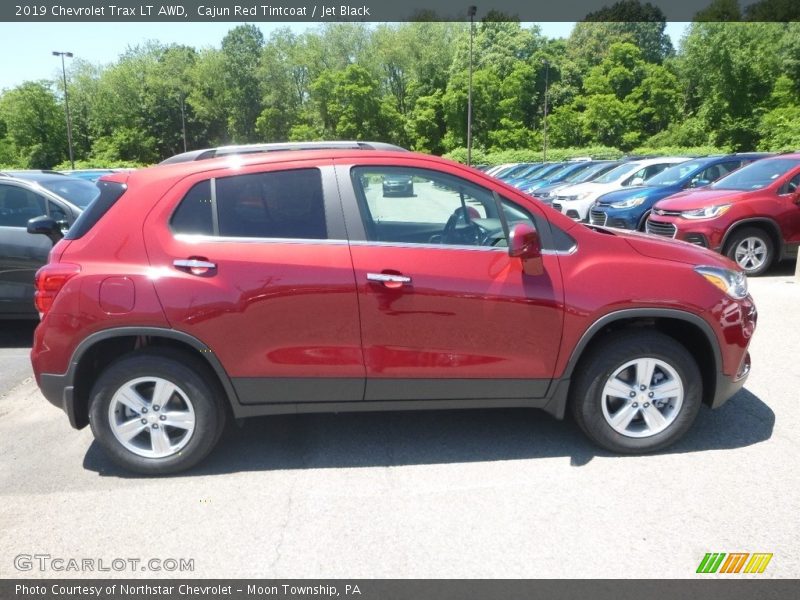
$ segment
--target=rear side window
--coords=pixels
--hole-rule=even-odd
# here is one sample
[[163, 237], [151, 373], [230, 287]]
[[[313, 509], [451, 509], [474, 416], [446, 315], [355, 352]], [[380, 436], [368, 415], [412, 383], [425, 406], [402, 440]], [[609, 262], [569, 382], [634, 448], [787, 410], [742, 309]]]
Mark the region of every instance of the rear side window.
[[69, 240], [79, 239], [94, 227], [94, 226], [108, 211], [127, 190], [127, 186], [118, 182], [106, 181], [99, 181], [95, 184], [99, 190], [99, 195], [79, 217], [68, 231], [64, 237]]
[[293, 170], [241, 175], [204, 181], [194, 186], [184, 198], [173, 215], [170, 223], [173, 231], [180, 234], [198, 234], [250, 238], [326, 239], [327, 233], [320, 171], [316, 169], [298, 169]]
[[37, 194], [24, 188], [12, 185], [0, 185], [0, 226], [25, 228], [29, 219], [46, 214], [44, 199]]
[[195, 185], [183, 199], [171, 219], [171, 225], [174, 232], [185, 234], [195, 234], [212, 235], [214, 231], [213, 226], [212, 207], [211, 186], [209, 181], [204, 181]]

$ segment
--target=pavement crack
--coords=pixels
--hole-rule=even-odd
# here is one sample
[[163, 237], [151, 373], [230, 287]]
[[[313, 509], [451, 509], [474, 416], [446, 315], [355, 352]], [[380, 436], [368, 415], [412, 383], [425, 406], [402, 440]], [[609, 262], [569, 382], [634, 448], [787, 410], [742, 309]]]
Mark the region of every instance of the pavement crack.
[[295, 490], [299, 476], [296, 472], [289, 489], [287, 501], [284, 513], [284, 517], [280, 525], [279, 536], [274, 548], [274, 557], [268, 565], [269, 573], [274, 576], [276, 567], [282, 557], [282, 551], [286, 536], [287, 531], [292, 514]]

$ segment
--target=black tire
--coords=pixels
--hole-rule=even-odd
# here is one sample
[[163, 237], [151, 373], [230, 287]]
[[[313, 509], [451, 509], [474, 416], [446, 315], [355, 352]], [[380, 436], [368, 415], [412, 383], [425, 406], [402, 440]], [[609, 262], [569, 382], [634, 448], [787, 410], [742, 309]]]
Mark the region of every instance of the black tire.
[[[606, 449], [621, 454], [641, 454], [658, 451], [671, 445], [683, 436], [695, 420], [702, 401], [702, 378], [696, 362], [684, 346], [672, 338], [657, 331], [641, 330], [610, 333], [589, 351], [576, 368], [570, 392], [569, 404], [573, 415], [578, 425], [593, 442]], [[655, 358], [664, 362], [674, 369], [680, 378], [685, 392], [683, 402], [674, 419], [664, 430], [649, 437], [629, 437], [616, 431], [605, 418], [602, 407], [602, 392], [606, 383], [616, 370], [630, 361], [646, 357]]]
[[[765, 230], [755, 227], [744, 227], [734, 232], [726, 243], [724, 253], [729, 258], [738, 264], [745, 272], [749, 276], [757, 276], [762, 274], [769, 269], [773, 261], [775, 253], [774, 245], [771, 237]], [[766, 250], [766, 255], [763, 264], [755, 268], [748, 268], [743, 265], [738, 263], [735, 256], [737, 247], [747, 238], [754, 238], [759, 240], [764, 246]]]
[[638, 225], [637, 230], [637, 231], [644, 232], [646, 231], [646, 223], [651, 213], [651, 210], [647, 210], [641, 218]]
[[[216, 444], [224, 429], [226, 418], [222, 389], [209, 373], [207, 365], [189, 354], [178, 350], [164, 348], [142, 350], [124, 355], [109, 365], [98, 378], [90, 394], [89, 420], [95, 438], [105, 450], [112, 461], [124, 469], [147, 475], [163, 475], [179, 472], [193, 467], [208, 455]], [[151, 458], [140, 456], [129, 450], [116, 438], [109, 422], [109, 407], [115, 393], [126, 383], [136, 378], [149, 376], [162, 378], [180, 387], [191, 401], [195, 419], [194, 430], [185, 446], [173, 455], [162, 458]]]

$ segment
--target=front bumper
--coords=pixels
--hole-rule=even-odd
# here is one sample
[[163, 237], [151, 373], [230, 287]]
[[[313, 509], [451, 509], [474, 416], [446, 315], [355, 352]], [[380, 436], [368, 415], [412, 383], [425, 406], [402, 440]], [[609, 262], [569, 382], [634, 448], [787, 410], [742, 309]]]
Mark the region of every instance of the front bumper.
[[637, 230], [641, 216], [639, 213], [633, 215], [630, 210], [622, 209], [615, 209], [608, 206], [595, 206], [590, 207], [589, 216], [589, 222], [593, 225], [612, 227], [631, 230]]
[[749, 352], [746, 352], [738, 373], [734, 376], [729, 376], [722, 373], [718, 373], [714, 396], [711, 401], [711, 408], [716, 409], [723, 405], [743, 387], [749, 375], [751, 362]]

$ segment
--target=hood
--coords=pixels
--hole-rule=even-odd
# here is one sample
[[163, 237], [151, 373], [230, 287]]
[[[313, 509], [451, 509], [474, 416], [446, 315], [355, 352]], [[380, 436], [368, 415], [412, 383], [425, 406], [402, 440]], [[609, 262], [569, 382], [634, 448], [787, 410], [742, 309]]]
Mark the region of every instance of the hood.
[[571, 185], [559, 190], [559, 195], [570, 196], [576, 195], [588, 192], [596, 192], [614, 185], [612, 184], [603, 184], [588, 182], [586, 183]]
[[673, 211], [681, 211], [701, 208], [736, 201], [748, 196], [751, 192], [732, 190], [724, 190], [702, 189], [704, 190], [686, 191], [675, 194], [659, 202], [655, 208]]
[[695, 265], [715, 266], [740, 271], [737, 265], [726, 257], [710, 250], [683, 241], [636, 232], [624, 230], [603, 228], [626, 240], [626, 242], [638, 253], [649, 258]]
[[566, 183], [562, 182], [557, 182], [559, 183], [554, 183], [544, 186], [537, 188], [536, 192], [540, 193], [555, 192], [570, 186], [571, 184]]
[[636, 197], [645, 197], [650, 198], [657, 196], [661, 193], [665, 196], [670, 194], [671, 190], [667, 187], [651, 186], [635, 186], [633, 187], [628, 187], [618, 190], [612, 191], [602, 196], [598, 199], [598, 203], [602, 205], [607, 205], [612, 203], [619, 202]]

